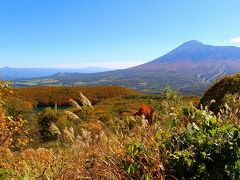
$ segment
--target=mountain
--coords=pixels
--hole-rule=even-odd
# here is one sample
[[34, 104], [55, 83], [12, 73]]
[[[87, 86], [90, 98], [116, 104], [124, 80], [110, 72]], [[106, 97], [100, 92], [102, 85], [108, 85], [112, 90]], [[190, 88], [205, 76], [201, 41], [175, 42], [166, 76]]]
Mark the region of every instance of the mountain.
[[107, 71], [111, 70], [107, 68], [95, 67], [89, 67], [77, 69], [65, 68], [19, 68], [3, 67], [5, 68], [0, 68], [0, 79], [9, 80], [13, 80], [27, 78], [35, 78], [39, 77], [50, 76], [60, 72], [64, 73], [66, 72], [70, 72], [75, 73], [73, 72], [84, 73], [94, 73]]
[[[195, 94], [201, 94], [209, 85], [211, 83], [222, 76], [235, 73], [240, 71], [240, 48], [231, 46], [216, 46], [206, 45], [196, 40], [192, 40], [184, 43], [175, 49], [165, 55], [147, 63], [127, 69], [90, 74], [78, 73], [58, 73], [47, 78], [57, 82], [61, 85], [120, 85], [145, 92], [158, 93], [167, 86], [170, 86], [174, 89], [186, 95]], [[41, 83], [37, 85], [45, 85]]]
[[172, 51], [163, 56], [145, 64], [139, 66], [136, 68], [150, 69], [154, 69], [164, 68], [162, 67], [167, 68], [171, 70], [184, 68], [186, 68], [182, 65], [185, 64], [189, 67], [194, 67], [203, 66], [207, 65], [205, 63], [209, 64], [209, 65], [225, 63], [230, 64], [234, 62], [235, 62], [239, 63], [240, 57], [240, 48], [231, 46], [216, 46], [206, 45], [198, 41], [194, 40], [185, 43], [180, 46]]

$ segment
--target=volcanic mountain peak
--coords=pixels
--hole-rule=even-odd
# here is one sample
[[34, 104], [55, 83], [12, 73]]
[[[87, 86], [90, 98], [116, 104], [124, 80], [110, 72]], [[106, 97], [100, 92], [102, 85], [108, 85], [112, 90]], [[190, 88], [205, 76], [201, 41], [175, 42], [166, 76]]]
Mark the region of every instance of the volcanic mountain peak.
[[199, 46], [205, 45], [203, 43], [197, 40], [191, 40], [189, 41], [188, 41], [184, 43], [180, 46], [179, 47], [183, 46], [184, 47], [191, 47], [196, 46], [194, 47]]
[[195, 40], [191, 40], [184, 43], [175, 49], [171, 51], [165, 55], [145, 64], [159, 64], [186, 62], [196, 63], [209, 61], [220, 62], [231, 60], [236, 60], [240, 61], [240, 48], [235, 47], [231, 46], [215, 46], [207, 45]]

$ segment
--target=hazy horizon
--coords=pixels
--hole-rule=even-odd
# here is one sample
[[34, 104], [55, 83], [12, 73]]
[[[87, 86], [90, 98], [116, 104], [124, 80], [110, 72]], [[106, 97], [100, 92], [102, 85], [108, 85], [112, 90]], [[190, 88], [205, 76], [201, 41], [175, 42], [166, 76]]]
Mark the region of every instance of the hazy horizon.
[[20, 66], [8, 65], [0, 65], [0, 68], [14, 68], [18, 69], [22, 68], [39, 69], [37, 68], [50, 69], [76, 69], [93, 68], [105, 68], [110, 70], [123, 69], [133, 67], [142, 64], [146, 62], [139, 62], [141, 61], [136, 62], [132, 61], [133, 62], [116, 62], [109, 64], [111, 63], [98, 63], [80, 64], [72, 64], [49, 66], [45, 65], [47, 66], [41, 65], [43, 66], [24, 66], [18, 65]]

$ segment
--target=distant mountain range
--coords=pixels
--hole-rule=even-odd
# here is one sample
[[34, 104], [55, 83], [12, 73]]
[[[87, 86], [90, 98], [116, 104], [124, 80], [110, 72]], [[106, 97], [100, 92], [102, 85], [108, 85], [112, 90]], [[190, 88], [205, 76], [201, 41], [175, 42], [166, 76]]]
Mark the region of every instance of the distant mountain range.
[[[216, 46], [206, 45], [196, 40], [192, 40], [184, 43], [175, 49], [165, 55], [147, 63], [134, 67], [126, 69], [97, 73], [86, 74], [82, 73], [58, 73], [47, 78], [46, 79], [54, 81], [55, 85], [120, 85], [145, 92], [158, 93], [167, 86], [169, 86], [184, 94], [200, 94], [215, 80], [222, 76], [235, 73], [240, 71], [240, 48], [231, 46]], [[35, 79], [36, 85], [46, 85], [44, 79]], [[29, 81], [25, 83], [21, 81], [16, 83], [16, 85], [27, 85]]]
[[29, 78], [33, 78], [49, 76], [53, 75], [57, 73], [76, 73], [74, 72], [81, 73], [94, 73], [107, 71], [111, 70], [107, 68], [95, 67], [89, 67], [76, 69], [66, 68], [19, 68], [3, 67], [5, 68], [0, 68], [0, 79], [8, 80], [12, 80]]

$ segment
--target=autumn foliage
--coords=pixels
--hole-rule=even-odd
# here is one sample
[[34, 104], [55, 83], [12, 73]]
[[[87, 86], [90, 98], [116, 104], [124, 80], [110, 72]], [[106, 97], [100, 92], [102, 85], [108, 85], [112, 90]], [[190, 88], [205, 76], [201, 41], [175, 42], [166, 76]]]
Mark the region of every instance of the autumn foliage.
[[[238, 94], [227, 94], [224, 98], [225, 108], [220, 110], [216, 115], [207, 108], [198, 109], [193, 105], [198, 103], [198, 97], [183, 97], [169, 88], [159, 95], [135, 95], [136, 92], [115, 86], [107, 87], [38, 87], [12, 90], [8, 83], [0, 82], [0, 179], [140, 179], [144, 180], [159, 179], [240, 179], [240, 136], [239, 113], [240, 103]], [[41, 111], [34, 111], [27, 103], [38, 105], [51, 105], [68, 103], [72, 106], [61, 108], [48, 107]], [[30, 137], [32, 142], [26, 144]], [[28, 138], [26, 127], [29, 129]], [[26, 124], [22, 117], [26, 118]]]
[[10, 86], [9, 83], [4, 82], [0, 82], [0, 167], [7, 167], [6, 163], [1, 157], [3, 157], [6, 152], [10, 150], [8, 149], [14, 150], [19, 149], [21, 145], [27, 144], [28, 140], [29, 139], [25, 136], [27, 133], [27, 131], [24, 126], [25, 122], [22, 118], [21, 116], [12, 117], [7, 114], [4, 108], [5, 102], [5, 101], [4, 97], [9, 94], [14, 93], [10, 90]]
[[138, 112], [135, 113], [135, 115], [141, 115], [139, 116], [144, 115], [146, 117], [150, 115], [151, 113], [151, 109], [145, 104], [141, 104], [139, 108]]
[[122, 87], [118, 86], [94, 86], [90, 87], [84, 86], [72, 86], [66, 87], [68, 86], [60, 87], [52, 87], [45, 86], [41, 87], [35, 87], [23, 88], [15, 89], [16, 95], [16, 97], [18, 97], [23, 100], [31, 102], [33, 105], [46, 106], [54, 106], [55, 104], [62, 105], [69, 105], [69, 99], [73, 99], [77, 101], [78, 102], [80, 102], [79, 96], [79, 92], [81, 92], [88, 97], [89, 100], [94, 104], [105, 99], [114, 97], [118, 97], [135, 95], [139, 94], [138, 92]]

